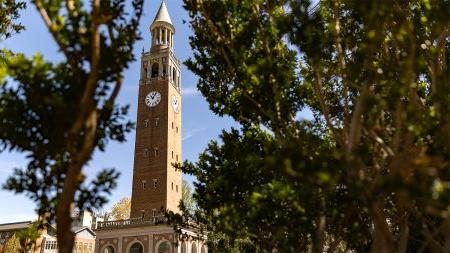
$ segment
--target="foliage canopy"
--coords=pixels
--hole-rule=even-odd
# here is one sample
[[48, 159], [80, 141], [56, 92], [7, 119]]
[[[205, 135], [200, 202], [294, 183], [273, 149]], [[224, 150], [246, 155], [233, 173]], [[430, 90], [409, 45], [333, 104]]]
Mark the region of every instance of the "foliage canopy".
[[185, 1], [185, 7], [189, 12], [194, 35], [190, 38], [194, 56], [185, 63], [199, 77], [198, 88], [209, 103], [211, 110], [219, 115], [230, 115], [242, 128], [222, 132], [220, 143], [212, 141], [197, 163], [185, 163], [182, 170], [197, 177], [195, 197], [199, 208], [195, 218], [207, 224], [212, 232], [219, 235], [210, 243], [224, 253], [239, 241], [240, 251], [251, 252], [355, 251], [360, 252], [449, 252], [449, 238], [450, 148], [450, 71], [448, 67], [450, 43], [450, 1], [389, 1], [324, 0], [314, 7], [309, 1], [287, 0], [278, 1], [264, 0]]
[[19, 11], [27, 6], [25, 2], [11, 0], [0, 0], [0, 40], [9, 38], [12, 35], [17, 32], [19, 32], [25, 28], [21, 23], [17, 23], [16, 21], [19, 17]]
[[37, 54], [30, 58], [20, 54], [11, 55], [7, 60], [5, 69], [8, 78], [2, 78], [0, 86], [0, 151], [9, 150], [26, 154], [29, 162], [26, 168], [16, 170], [3, 187], [9, 190], [25, 194], [37, 203], [41, 223], [49, 222], [56, 218], [59, 247], [60, 252], [72, 253], [74, 233], [71, 229], [71, 215], [74, 209], [91, 210], [101, 207], [107, 200], [107, 196], [115, 186], [119, 173], [112, 168], [104, 169], [92, 181], [88, 183], [82, 169], [91, 159], [95, 150], [103, 151], [109, 141], [125, 142], [125, 134], [133, 129], [134, 125], [125, 119], [129, 107], [117, 105], [116, 100], [122, 84], [123, 72], [134, 59], [133, 50], [134, 42], [140, 38], [138, 28], [143, 6], [143, 0], [124, 1], [126, 0], [90, 1], [73, 0], [65, 1], [34, 0], [30, 1], [38, 11], [64, 58], [60, 63], [46, 61], [44, 56]]

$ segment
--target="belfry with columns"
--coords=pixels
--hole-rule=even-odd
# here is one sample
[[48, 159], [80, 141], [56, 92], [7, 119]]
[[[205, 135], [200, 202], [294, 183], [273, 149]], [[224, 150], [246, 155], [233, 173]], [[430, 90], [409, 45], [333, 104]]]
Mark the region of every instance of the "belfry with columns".
[[150, 27], [152, 37], [150, 52], [142, 51], [138, 101], [132, 189], [131, 212], [130, 219], [125, 220], [101, 222], [97, 224], [95, 253], [207, 253], [206, 240], [192, 229], [181, 229], [181, 233], [175, 231], [172, 225], [168, 223], [164, 216], [163, 210], [179, 212], [179, 205], [182, 194], [182, 173], [172, 165], [181, 161], [181, 119], [182, 109], [180, 83], [180, 63], [174, 53], [174, 41], [175, 30], [165, 2], [163, 1]]

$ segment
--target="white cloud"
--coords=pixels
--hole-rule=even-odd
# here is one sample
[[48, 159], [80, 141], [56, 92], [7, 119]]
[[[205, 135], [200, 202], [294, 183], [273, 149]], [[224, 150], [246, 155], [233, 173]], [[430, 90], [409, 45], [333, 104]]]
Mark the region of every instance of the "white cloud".
[[195, 96], [200, 95], [200, 93], [196, 87], [186, 87], [188, 88], [183, 88], [182, 91], [182, 95], [185, 96]]
[[183, 141], [187, 140], [191, 138], [196, 134], [203, 131], [207, 130], [207, 127], [200, 127], [198, 128], [191, 129], [185, 130], [187, 131], [183, 133], [182, 141]]

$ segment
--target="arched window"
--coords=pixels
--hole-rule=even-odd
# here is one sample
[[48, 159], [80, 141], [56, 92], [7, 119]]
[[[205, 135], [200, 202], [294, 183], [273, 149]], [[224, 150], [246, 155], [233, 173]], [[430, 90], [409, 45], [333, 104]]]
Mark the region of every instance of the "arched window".
[[183, 242], [181, 246], [181, 253], [187, 253], [187, 247], [186, 242]]
[[157, 253], [169, 253], [170, 251], [170, 246], [169, 242], [165, 241], [163, 242], [158, 246], [158, 250]]
[[130, 246], [129, 253], [143, 253], [143, 249], [142, 245], [138, 242], [134, 243], [131, 247]]
[[201, 253], [206, 253], [206, 249], [205, 245], [202, 245], [201, 249]]
[[199, 253], [197, 251], [197, 247], [195, 241], [193, 244], [192, 242], [191, 253]]
[[152, 76], [150, 77], [155, 78], [159, 76], [159, 65], [158, 63], [154, 63], [152, 66]]
[[105, 248], [104, 253], [115, 253], [115, 251], [113, 247], [111, 246], [109, 246]]

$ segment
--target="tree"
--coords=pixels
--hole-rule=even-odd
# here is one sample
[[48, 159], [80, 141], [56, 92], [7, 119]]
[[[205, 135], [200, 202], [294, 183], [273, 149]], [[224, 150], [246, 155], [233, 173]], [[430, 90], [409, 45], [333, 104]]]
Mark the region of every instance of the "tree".
[[191, 214], [195, 212], [196, 206], [195, 199], [194, 201], [193, 195], [193, 191], [191, 186], [187, 180], [183, 179], [182, 182], [182, 197], [181, 201], [182, 209], [183, 210]]
[[[47, 62], [41, 54], [30, 58], [19, 54], [6, 61], [6, 72], [9, 78], [2, 80], [0, 87], [0, 146], [2, 150], [7, 149], [24, 153], [28, 156], [28, 166], [24, 169], [16, 169], [3, 187], [18, 193], [23, 193], [37, 203], [37, 209], [41, 222], [46, 223], [56, 218], [59, 252], [70, 253], [73, 247], [74, 234], [71, 230], [71, 214], [74, 208], [81, 210], [100, 208], [107, 200], [107, 196], [115, 186], [119, 173], [111, 168], [103, 170], [92, 182], [86, 182], [83, 168], [91, 159], [95, 150], [103, 151], [109, 141], [125, 142], [125, 134], [133, 129], [133, 124], [125, 120], [128, 107], [116, 105], [116, 99], [122, 84], [123, 72], [134, 59], [133, 52], [133, 44], [139, 37], [138, 27], [143, 7], [143, 0], [124, 1], [126, 0], [89, 1], [90, 6], [84, 1], [49, 1], [33, 0], [32, 3], [36, 8], [65, 59], [58, 63]], [[7, 84], [6, 80], [14, 80]], [[130, 9], [125, 7], [130, 3]]]
[[0, 245], [0, 252], [2, 253], [15, 252], [19, 252], [21, 246], [20, 245], [18, 238], [14, 235], [8, 239], [7, 240], [1, 247]]
[[24, 253], [32, 251], [35, 245], [37, 240], [41, 235], [40, 230], [40, 226], [39, 222], [33, 222], [29, 227], [15, 232], [0, 248], [0, 253]]
[[[280, 1], [255, 0], [195, 1], [184, 0], [185, 6], [191, 17], [190, 23], [194, 33], [190, 40], [195, 55], [186, 62], [188, 68], [200, 77], [197, 86], [208, 102], [212, 111], [220, 116], [229, 115], [241, 125], [240, 129], [222, 132], [220, 143], [213, 141], [195, 163], [184, 162], [182, 170], [197, 177], [194, 198], [199, 206], [195, 216], [215, 234], [222, 234], [231, 245], [238, 240], [251, 242], [242, 252], [332, 252], [336, 251], [379, 252], [445, 252], [450, 250], [450, 223], [448, 203], [450, 193], [449, 154], [450, 134], [449, 60], [450, 6], [449, 1], [388, 1], [324, 0], [314, 7], [309, 1], [286, 0]], [[226, 247], [212, 241], [212, 246], [226, 253]], [[312, 119], [303, 117], [305, 110], [312, 113]]]
[[126, 197], [124, 197], [115, 204], [114, 204], [110, 213], [112, 219], [115, 220], [123, 220], [128, 219], [130, 218], [131, 206], [131, 202], [130, 198]]
[[19, 32], [25, 28], [21, 23], [17, 23], [16, 21], [19, 17], [19, 10], [26, 8], [26, 3], [13, 0], [0, 0], [0, 40], [8, 38], [14, 33]]
[[36, 221], [32, 223], [31, 224], [28, 228], [17, 231], [14, 236], [17, 239], [20, 246], [20, 250], [18, 252], [22, 253], [26, 253], [32, 251], [34, 246], [35, 245], [37, 240], [41, 235], [41, 224], [37, 221]]

